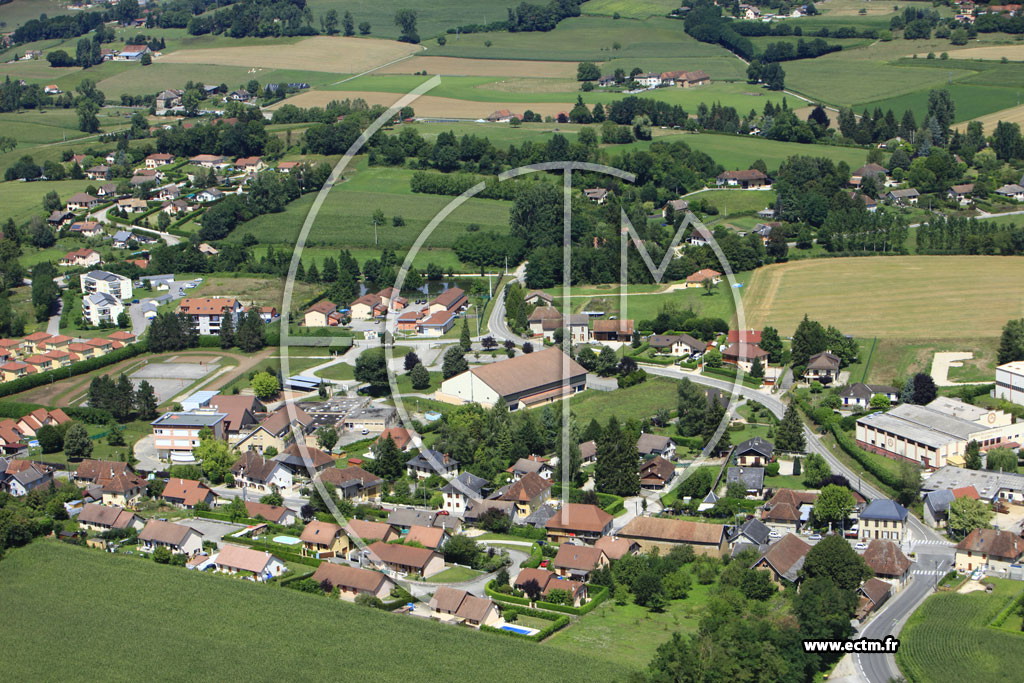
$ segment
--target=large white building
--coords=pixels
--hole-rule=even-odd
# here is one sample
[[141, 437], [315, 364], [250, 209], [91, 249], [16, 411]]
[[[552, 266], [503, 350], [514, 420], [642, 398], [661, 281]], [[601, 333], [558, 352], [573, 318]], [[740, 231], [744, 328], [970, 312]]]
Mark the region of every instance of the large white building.
[[996, 370], [994, 397], [1006, 400], [1019, 405], [1024, 405], [1024, 361], [1014, 361], [998, 366]]
[[503, 398], [510, 410], [532, 407], [558, 400], [584, 390], [586, 383], [586, 369], [564, 354], [558, 347], [552, 346], [540, 351], [473, 368], [444, 381], [435, 395], [436, 400], [458, 404], [474, 402], [490, 408]]
[[132, 298], [133, 293], [132, 282], [130, 278], [121, 275], [100, 270], [94, 270], [80, 275], [81, 291], [85, 294], [101, 293], [109, 295], [123, 302]]
[[238, 322], [243, 310], [241, 303], [236, 298], [210, 297], [206, 298], [183, 298], [179, 304], [178, 313], [188, 315], [194, 320], [200, 335], [219, 335], [221, 324], [226, 316], [231, 315], [236, 330]]
[[124, 305], [115, 297], [105, 293], [92, 293], [84, 296], [82, 302], [83, 316], [92, 326], [98, 326], [103, 323], [116, 323], [118, 317], [124, 310]]
[[861, 448], [895, 459], [909, 460], [930, 469], [940, 468], [948, 464], [961, 466], [965, 464], [964, 453], [969, 442], [975, 440], [985, 450], [1010, 442], [1020, 443], [1024, 432], [1024, 423], [1014, 423], [1012, 415], [1002, 411], [979, 407], [946, 397], [939, 397], [926, 406], [902, 404], [885, 413], [874, 413], [861, 418], [856, 422], [856, 441]]

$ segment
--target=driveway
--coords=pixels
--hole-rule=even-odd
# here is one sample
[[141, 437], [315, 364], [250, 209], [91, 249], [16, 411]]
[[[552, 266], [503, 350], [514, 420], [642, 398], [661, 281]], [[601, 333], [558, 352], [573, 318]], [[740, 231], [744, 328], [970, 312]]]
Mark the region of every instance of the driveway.
[[135, 443], [133, 451], [134, 456], [138, 462], [134, 469], [149, 472], [160, 471], [166, 469], [167, 465], [158, 458], [153, 435], [149, 434], [141, 438]]

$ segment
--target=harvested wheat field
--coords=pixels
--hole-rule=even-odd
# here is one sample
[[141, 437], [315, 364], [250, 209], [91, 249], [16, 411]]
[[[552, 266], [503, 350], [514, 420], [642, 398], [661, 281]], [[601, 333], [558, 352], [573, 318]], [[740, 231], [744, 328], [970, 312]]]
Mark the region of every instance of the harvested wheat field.
[[289, 45], [247, 46], [185, 50], [168, 54], [159, 58], [161, 62], [284, 69], [332, 72], [342, 74], [359, 73], [387, 63], [423, 49], [404, 43], [383, 40], [320, 36], [311, 38]]
[[[555, 116], [560, 112], [566, 112], [573, 106], [571, 102], [559, 103], [523, 103], [479, 102], [425, 95], [420, 97], [411, 104], [417, 117], [444, 117], [470, 119], [485, 118], [496, 110], [507, 109], [514, 113], [520, 114], [529, 109], [539, 114]], [[272, 110], [285, 104], [291, 104], [302, 108], [323, 107], [333, 100], [362, 99], [371, 105], [381, 104], [388, 107], [401, 98], [403, 94], [369, 91], [319, 91], [313, 90], [289, 98], [268, 108]]]
[[469, 59], [463, 58], [418, 56], [377, 70], [377, 74], [411, 74], [424, 71], [432, 75], [515, 77], [544, 78], [575, 78], [577, 66], [574, 62], [512, 60]]
[[[995, 130], [997, 124], [1001, 121], [1021, 124], [1024, 127], [1024, 105], [1022, 105], [998, 111], [978, 117], [972, 120], [982, 122], [986, 135]], [[966, 130], [968, 122], [963, 122], [954, 126], [953, 128], [962, 132]]]
[[862, 337], [943, 338], [963, 336], [998, 337], [1007, 319], [1024, 316], [1024, 257], [982, 256], [901, 256], [803, 260], [763, 267], [755, 271], [742, 297], [746, 316], [751, 328], [771, 324], [784, 335], [791, 335], [805, 314], [825, 324], [835, 325], [844, 333]]
[[[971, 59], [994, 60], [1000, 60], [1004, 57], [1011, 61], [1024, 61], [1024, 45], [1018, 44], [1008, 45], [964, 48], [964, 49], [949, 50], [950, 59], [961, 59], [966, 60]], [[920, 53], [917, 58], [923, 58], [927, 56], [927, 53]]]

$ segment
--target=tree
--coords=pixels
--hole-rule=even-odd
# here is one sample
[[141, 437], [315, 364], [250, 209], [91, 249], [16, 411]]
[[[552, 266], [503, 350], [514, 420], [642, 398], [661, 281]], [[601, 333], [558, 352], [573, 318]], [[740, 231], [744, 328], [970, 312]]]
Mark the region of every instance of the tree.
[[117, 421], [122, 423], [128, 421], [134, 406], [135, 389], [131, 381], [126, 375], [122, 373], [117, 381], [116, 388], [112, 395], [110, 403], [108, 407], [114, 417]]
[[677, 429], [680, 435], [690, 437], [700, 434], [708, 407], [708, 403], [703, 390], [686, 377], [679, 381], [677, 392], [678, 398], [677, 410], [678, 414]]
[[326, 425], [319, 428], [316, 433], [316, 437], [319, 448], [329, 453], [331, 452], [338, 441], [339, 437], [335, 428], [329, 425]]
[[618, 363], [618, 359], [615, 352], [609, 346], [603, 346], [597, 358], [595, 370], [597, 374], [603, 377], [609, 376], [615, 373]]
[[713, 368], [721, 368], [723, 363], [721, 352], [716, 348], [711, 348], [704, 353], [703, 360], [704, 364], [708, 367]]
[[965, 465], [967, 469], [976, 470], [982, 469], [982, 461], [980, 453], [980, 444], [975, 440], [971, 440], [968, 444], [965, 451]]
[[762, 379], [765, 373], [763, 364], [758, 356], [753, 362], [750, 373], [751, 377], [758, 379]]
[[600, 70], [596, 64], [591, 62], [581, 62], [578, 64], [577, 75], [577, 81], [595, 81], [601, 78]]
[[275, 490], [270, 493], [265, 495], [260, 498], [259, 502], [263, 504], [277, 506], [283, 506], [284, 502], [283, 496], [277, 491]]
[[782, 362], [783, 348], [783, 344], [776, 328], [766, 325], [762, 331], [761, 347], [768, 355], [768, 363], [777, 365]]
[[266, 344], [266, 333], [264, 324], [257, 309], [254, 305], [238, 320], [235, 337], [235, 342], [239, 349], [246, 353], [251, 353], [261, 350]]
[[816, 522], [829, 525], [842, 523], [849, 515], [856, 505], [855, 499], [851, 491], [845, 487], [831, 484], [824, 487], [818, 497], [813, 507], [814, 517]]
[[766, 85], [767, 89], [775, 91], [780, 91], [784, 89], [785, 72], [778, 63], [774, 62], [766, 65], [760, 77]]
[[350, 11], [345, 11], [342, 22], [343, 30], [345, 36], [351, 36], [355, 35], [355, 24], [354, 19]]
[[171, 560], [172, 554], [169, 548], [165, 546], [158, 546], [154, 551], [152, 555], [154, 562], [161, 564], [169, 564]]
[[416, 44], [420, 42], [420, 38], [417, 32], [417, 11], [409, 9], [400, 9], [395, 13], [394, 22], [400, 29], [399, 41]]
[[76, 460], [86, 458], [92, 453], [93, 447], [93, 443], [88, 434], [84, 426], [76, 422], [70, 425], [65, 433], [64, 440], [64, 445], [65, 455], [70, 459]]
[[270, 398], [278, 394], [280, 388], [277, 377], [265, 371], [256, 374], [252, 379], [250, 383], [256, 397], [262, 400]]
[[949, 529], [958, 537], [963, 537], [975, 529], [983, 529], [990, 528], [990, 523], [995, 514], [987, 504], [980, 500], [964, 496], [953, 500], [949, 505], [948, 522]]
[[422, 390], [429, 388], [430, 384], [430, 375], [422, 363], [418, 363], [413, 369], [410, 374], [410, 378], [413, 389]]
[[1014, 451], [1006, 447], [998, 447], [988, 451], [986, 455], [986, 470], [1013, 473], [1018, 472], [1018, 456]]
[[229, 446], [227, 442], [214, 437], [211, 431], [205, 428], [200, 433], [200, 444], [193, 452], [195, 458], [199, 460], [203, 473], [212, 483], [217, 484], [223, 482], [225, 476], [229, 474], [238, 454]]
[[776, 433], [775, 447], [782, 451], [803, 453], [806, 448], [806, 442], [803, 425], [794, 402], [789, 403]]
[[871, 398], [869, 404], [869, 408], [876, 410], [885, 410], [889, 408], [891, 404], [888, 396], [884, 394], [874, 394]]
[[899, 503], [905, 506], [911, 505], [918, 500], [921, 486], [921, 470], [919, 466], [910, 462], [903, 461], [899, 463], [899, 471], [897, 489], [897, 499]]
[[448, 348], [443, 356], [442, 367], [442, 375], [445, 380], [468, 370], [468, 363], [465, 358], [462, 348], [458, 344]]
[[462, 535], [457, 535], [451, 537], [445, 544], [443, 548], [444, 559], [447, 562], [466, 565], [472, 565], [480, 552], [479, 545], [469, 537]]
[[228, 504], [223, 506], [219, 511], [226, 513], [232, 522], [237, 522], [240, 520], [248, 518], [249, 516], [245, 503], [241, 498], [235, 496]]
[[222, 320], [219, 335], [220, 345], [222, 349], [228, 349], [234, 346], [235, 342], [234, 317], [231, 315], [225, 315]]
[[541, 594], [541, 587], [536, 579], [530, 579], [522, 584], [522, 589], [531, 602], [536, 602]]
[[76, 111], [79, 121], [79, 130], [88, 133], [95, 133], [99, 131], [99, 120], [97, 116], [99, 109], [96, 103], [87, 99], [83, 99], [77, 106]]
[[387, 393], [389, 386], [386, 362], [383, 348], [378, 347], [365, 350], [357, 357], [354, 372], [354, 378], [359, 382], [369, 384], [371, 393], [381, 394]]
[[363, 21], [365, 22], [360, 22], [358, 26], [360, 35], [369, 35], [371, 31], [371, 23]]
[[459, 345], [464, 352], [469, 352], [472, 346], [470, 330], [467, 317], [463, 317], [463, 322], [460, 334], [460, 338]]
[[136, 389], [134, 401], [134, 406], [139, 419], [149, 421], [154, 420], [157, 415], [158, 402], [152, 385], [147, 380], [142, 380]]
[[816, 487], [831, 476], [831, 471], [826, 461], [821, 455], [813, 452], [807, 455], [803, 464], [804, 474], [804, 480], [807, 485], [811, 487]]
[[119, 328], [124, 329], [128, 328], [131, 324], [131, 321], [127, 311], [121, 311], [116, 318], [116, 322]]
[[404, 356], [403, 364], [405, 372], [409, 373], [418, 365], [422, 363], [415, 351], [411, 350]]
[[39, 442], [43, 453], [47, 454], [59, 452], [64, 448], [64, 440], [63, 435], [59, 429], [52, 425], [42, 425], [36, 432], [36, 438]]
[[[794, 609], [800, 628], [800, 637], [804, 639], [845, 640], [853, 634], [853, 628], [850, 622], [857, 604], [857, 597], [853, 590], [843, 590], [825, 576], [811, 578], [805, 581], [794, 602]], [[833, 661], [839, 657], [839, 653], [826, 656], [828, 661]], [[818, 655], [824, 659], [826, 655]]]
[[384, 439], [377, 442], [373, 447], [375, 458], [373, 465], [374, 473], [389, 481], [394, 481], [402, 477], [405, 472], [404, 462], [402, 455], [390, 435]]
[[681, 567], [676, 570], [664, 578], [662, 582], [666, 597], [670, 599], [685, 599], [692, 587], [692, 579], [689, 572], [685, 568]]
[[874, 574], [864, 560], [841, 535], [828, 535], [808, 551], [801, 573], [808, 578], [825, 577], [840, 589], [855, 591], [862, 583]]
[[657, 611], [657, 609], [661, 603], [655, 600], [655, 596], [663, 596], [664, 590], [660, 574], [651, 567], [638, 575], [633, 582], [631, 587], [634, 595], [634, 600], [637, 605], [651, 607], [653, 611]]
[[329, 35], [333, 35], [338, 32], [339, 20], [337, 9], [330, 9], [321, 16], [321, 25], [323, 32]]
[[925, 405], [936, 399], [937, 393], [937, 389], [933, 379], [928, 373], [920, 372], [911, 377], [904, 389], [904, 394], [900, 396], [905, 402], [912, 403], [919, 405]]

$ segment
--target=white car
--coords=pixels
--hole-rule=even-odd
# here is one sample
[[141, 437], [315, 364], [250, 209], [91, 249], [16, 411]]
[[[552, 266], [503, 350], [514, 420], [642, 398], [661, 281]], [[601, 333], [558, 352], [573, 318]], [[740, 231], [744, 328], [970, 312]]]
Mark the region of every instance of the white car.
[[778, 539], [782, 537], [782, 535], [779, 531], [773, 530], [769, 533], [769, 538]]
[[859, 542], [854, 546], [855, 550], [863, 550], [867, 549], [868, 545], [868, 543], [863, 542]]
[[818, 541], [822, 540], [822, 535], [819, 533], [815, 533], [808, 536], [809, 540], [814, 541]]
[[981, 568], [977, 568], [979, 569], [974, 570], [970, 577], [970, 579], [974, 581], [978, 581], [983, 578], [984, 574]]

